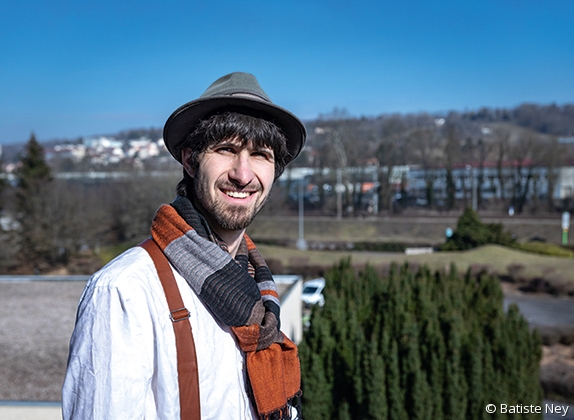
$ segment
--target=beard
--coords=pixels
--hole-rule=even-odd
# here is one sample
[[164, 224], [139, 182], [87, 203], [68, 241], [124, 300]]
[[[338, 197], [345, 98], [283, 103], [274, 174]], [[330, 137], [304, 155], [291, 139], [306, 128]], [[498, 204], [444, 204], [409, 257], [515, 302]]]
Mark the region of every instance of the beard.
[[[252, 206], [233, 205], [214, 199], [209, 195], [207, 183], [202, 181], [201, 177], [194, 179], [195, 195], [199, 203], [204, 214], [207, 218], [226, 230], [242, 230], [247, 228], [251, 223], [255, 217], [263, 207], [269, 197], [269, 193], [259, 201], [254, 203]], [[218, 185], [218, 188], [224, 187], [224, 185]]]

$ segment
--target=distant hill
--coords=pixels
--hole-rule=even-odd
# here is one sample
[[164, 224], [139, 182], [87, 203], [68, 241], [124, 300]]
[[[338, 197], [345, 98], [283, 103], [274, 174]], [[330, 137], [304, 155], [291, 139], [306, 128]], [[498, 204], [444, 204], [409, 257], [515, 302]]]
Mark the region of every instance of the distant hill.
[[574, 104], [567, 104], [560, 106], [555, 104], [547, 105], [541, 105], [525, 103], [513, 109], [497, 109], [483, 108], [477, 111], [468, 112], [461, 114], [459, 118], [477, 122], [505, 122], [536, 131], [542, 134], [546, 134], [560, 136], [574, 136]]
[[[361, 131], [378, 131], [378, 127], [385, 119], [392, 118], [400, 120], [403, 127], [405, 129], [427, 124], [437, 118], [444, 118], [448, 123], [461, 128], [463, 132], [476, 130], [475, 126], [486, 123], [502, 123], [506, 125], [524, 128], [543, 134], [557, 136], [574, 136], [574, 103], [561, 105], [552, 104], [544, 105], [525, 103], [510, 109], [485, 107], [478, 110], [462, 112], [452, 111], [444, 115], [430, 115], [425, 113], [415, 114], [391, 114], [372, 117], [353, 117], [343, 112], [336, 112], [332, 114], [323, 115], [317, 119], [305, 121], [312, 136], [312, 128], [319, 127], [327, 120], [355, 120], [360, 121]], [[101, 134], [108, 137], [113, 137], [119, 140], [130, 140], [145, 137], [153, 140], [157, 140], [162, 137], [162, 128], [155, 128], [136, 128], [123, 130], [117, 133]], [[16, 161], [24, 143], [2, 145], [2, 159], [4, 163]], [[66, 143], [80, 143], [81, 138], [73, 140], [67, 139], [54, 139], [41, 142], [46, 147]]]

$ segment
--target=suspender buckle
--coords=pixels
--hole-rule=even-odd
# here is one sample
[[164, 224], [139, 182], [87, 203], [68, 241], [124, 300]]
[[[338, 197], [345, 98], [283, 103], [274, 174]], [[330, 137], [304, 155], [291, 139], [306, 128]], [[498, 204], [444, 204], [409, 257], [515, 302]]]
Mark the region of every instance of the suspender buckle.
[[177, 322], [185, 320], [190, 318], [190, 313], [184, 306], [183, 308], [172, 310], [170, 313], [170, 318], [173, 322]]

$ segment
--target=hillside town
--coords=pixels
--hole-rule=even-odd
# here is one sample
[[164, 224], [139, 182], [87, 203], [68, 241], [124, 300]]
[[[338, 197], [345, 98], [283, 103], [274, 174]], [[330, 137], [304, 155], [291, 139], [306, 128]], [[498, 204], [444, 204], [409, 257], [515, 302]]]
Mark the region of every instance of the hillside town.
[[[128, 162], [136, 165], [140, 162], [150, 159], [159, 158], [162, 152], [167, 153], [162, 139], [155, 140], [145, 137], [128, 140], [120, 140], [110, 136], [99, 136], [95, 137], [88, 137], [76, 142], [65, 142], [44, 147], [46, 159], [55, 169], [63, 172], [80, 164], [85, 161], [92, 167], [105, 168], [110, 166]], [[16, 168], [17, 162], [10, 162], [5, 165], [5, 172], [10, 173]]]

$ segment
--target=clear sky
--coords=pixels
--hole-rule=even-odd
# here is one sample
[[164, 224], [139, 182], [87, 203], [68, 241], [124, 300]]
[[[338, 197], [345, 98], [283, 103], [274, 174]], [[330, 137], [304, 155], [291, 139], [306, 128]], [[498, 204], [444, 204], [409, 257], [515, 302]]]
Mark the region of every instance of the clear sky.
[[426, 111], [470, 110], [482, 107], [513, 107], [525, 102], [566, 104], [574, 102], [574, 0], [457, 0], [439, 1], [245, 0], [239, 1], [219, 0], [89, 0], [1, 0], [0, 5], [0, 143], [25, 142], [33, 131], [40, 141], [112, 133], [128, 128], [161, 127], [174, 109], [201, 94], [214, 79], [233, 71], [253, 72], [274, 102], [291, 110], [305, 120], [343, 107], [353, 116]]

